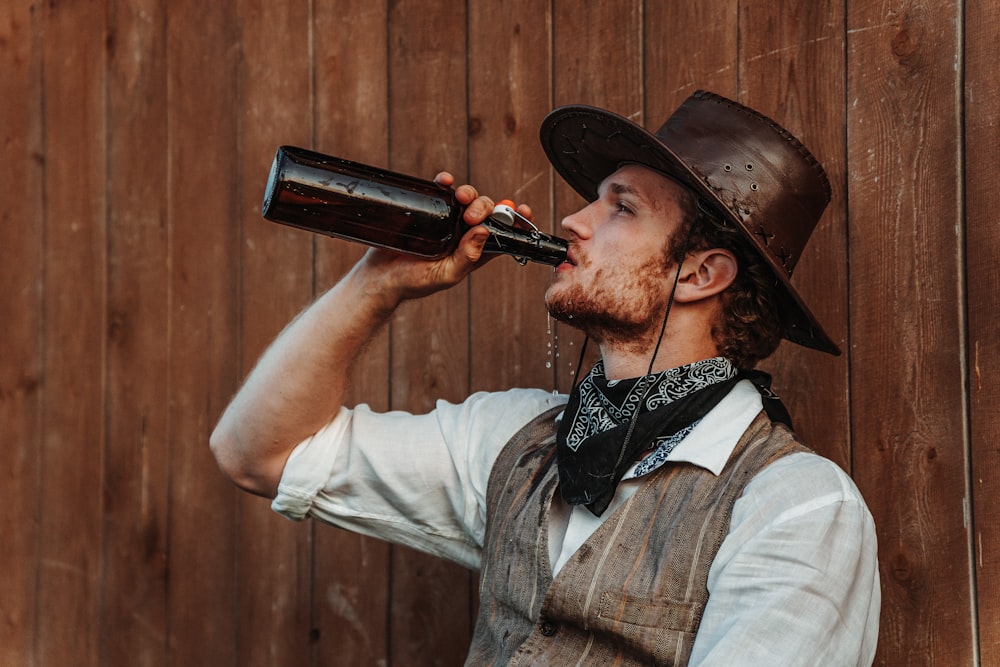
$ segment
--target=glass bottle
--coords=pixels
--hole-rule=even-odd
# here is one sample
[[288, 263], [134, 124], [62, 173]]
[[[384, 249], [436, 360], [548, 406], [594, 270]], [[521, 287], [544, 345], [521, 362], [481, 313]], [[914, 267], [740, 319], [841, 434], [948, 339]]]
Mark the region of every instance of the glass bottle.
[[[262, 208], [263, 217], [271, 221], [334, 237], [395, 250], [429, 259], [437, 259], [453, 253], [468, 226], [461, 218], [465, 207], [456, 201], [454, 189], [430, 181], [291, 146], [282, 146], [277, 150], [268, 178]], [[543, 233], [508, 206], [498, 205], [493, 214], [483, 223], [491, 233], [483, 252], [510, 254], [523, 264], [530, 261], [558, 266], [566, 257], [568, 243], [563, 239]]]

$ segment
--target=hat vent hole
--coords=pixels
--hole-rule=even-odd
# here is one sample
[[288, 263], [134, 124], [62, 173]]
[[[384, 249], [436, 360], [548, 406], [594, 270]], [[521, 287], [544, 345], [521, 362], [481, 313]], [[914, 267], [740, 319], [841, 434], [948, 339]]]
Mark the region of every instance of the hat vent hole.
[[750, 184], [750, 188], [755, 191], [757, 191], [759, 186], [758, 185], [758, 184], [754, 182]]
[[748, 163], [745, 167], [747, 171], [752, 171], [754, 168], [753, 164]]
[[723, 168], [724, 168], [724, 171], [729, 172], [733, 171], [732, 170], [732, 166], [729, 164], [725, 164]]

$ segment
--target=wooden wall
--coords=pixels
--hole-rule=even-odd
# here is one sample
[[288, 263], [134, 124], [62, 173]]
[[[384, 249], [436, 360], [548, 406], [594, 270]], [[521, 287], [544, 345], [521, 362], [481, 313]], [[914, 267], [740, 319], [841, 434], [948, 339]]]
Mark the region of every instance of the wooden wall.
[[[878, 665], [1000, 665], [1000, 422], [999, 233], [989, 212], [1000, 208], [997, 185], [1000, 8], [994, 3], [950, 0], [703, 0], [513, 0], [463, 3], [426, 0], [8, 0], [0, 5], [0, 355], [0, 665], [460, 665], [476, 605], [474, 575], [451, 565], [322, 526], [289, 523], [220, 477], [206, 440], [227, 400], [274, 334], [360, 255], [359, 248], [263, 222], [258, 211], [267, 168], [277, 144], [296, 144], [425, 176], [445, 167], [489, 193], [530, 203], [550, 226], [581, 203], [549, 170], [536, 139], [539, 121], [555, 105], [580, 102], [605, 106], [655, 129], [690, 92], [706, 87], [771, 114], [802, 138], [828, 168], [836, 195], [794, 279], [845, 352], [839, 359], [785, 345], [769, 363], [807, 441], [850, 471], [870, 503], [878, 525], [884, 602]], [[405, 307], [369, 348], [355, 375], [350, 398], [382, 408], [426, 409], [434, 399], [517, 385], [567, 389], [577, 365], [579, 336], [548, 321], [541, 305], [547, 270], [500, 259], [452, 291]]]

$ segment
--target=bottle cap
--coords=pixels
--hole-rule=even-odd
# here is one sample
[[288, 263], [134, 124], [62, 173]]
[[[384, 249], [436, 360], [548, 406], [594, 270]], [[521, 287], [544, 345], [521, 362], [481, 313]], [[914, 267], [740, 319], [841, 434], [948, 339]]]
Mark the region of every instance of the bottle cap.
[[515, 202], [505, 199], [498, 202], [495, 206], [491, 217], [502, 223], [513, 226], [516, 214]]

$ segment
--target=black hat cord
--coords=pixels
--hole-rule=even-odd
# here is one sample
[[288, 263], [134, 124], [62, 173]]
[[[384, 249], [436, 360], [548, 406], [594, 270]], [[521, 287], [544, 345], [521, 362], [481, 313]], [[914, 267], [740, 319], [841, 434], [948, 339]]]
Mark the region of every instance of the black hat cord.
[[[652, 374], [656, 359], [664, 337], [667, 323], [675, 298], [683, 263], [686, 258], [695, 223], [694, 219], [688, 227], [683, 247], [675, 274], [657, 341], [650, 359], [646, 375]], [[647, 392], [655, 385], [650, 385], [640, 400], [636, 403], [636, 407], [631, 417], [628, 430], [626, 433], [614, 470], [620, 466], [630, 443], [640, 412], [640, 407], [645, 400]]]
[[[667, 306], [662, 321], [660, 330], [654, 350], [649, 362], [646, 375], [650, 375], [653, 371], [653, 367], [664, 337], [667, 323], [674, 301], [684, 260], [687, 254], [696, 221], [692, 221], [688, 228], [684, 244], [669, 296]], [[647, 396], [643, 396], [637, 403], [636, 407], [630, 419], [629, 426], [622, 444], [616, 464], [615, 469], [620, 465], [631, 441], [640, 411], [639, 407]], [[569, 394], [576, 390], [582, 376], [581, 372], [590, 336], [585, 336], [581, 349], [577, 366], [577, 372]]]

